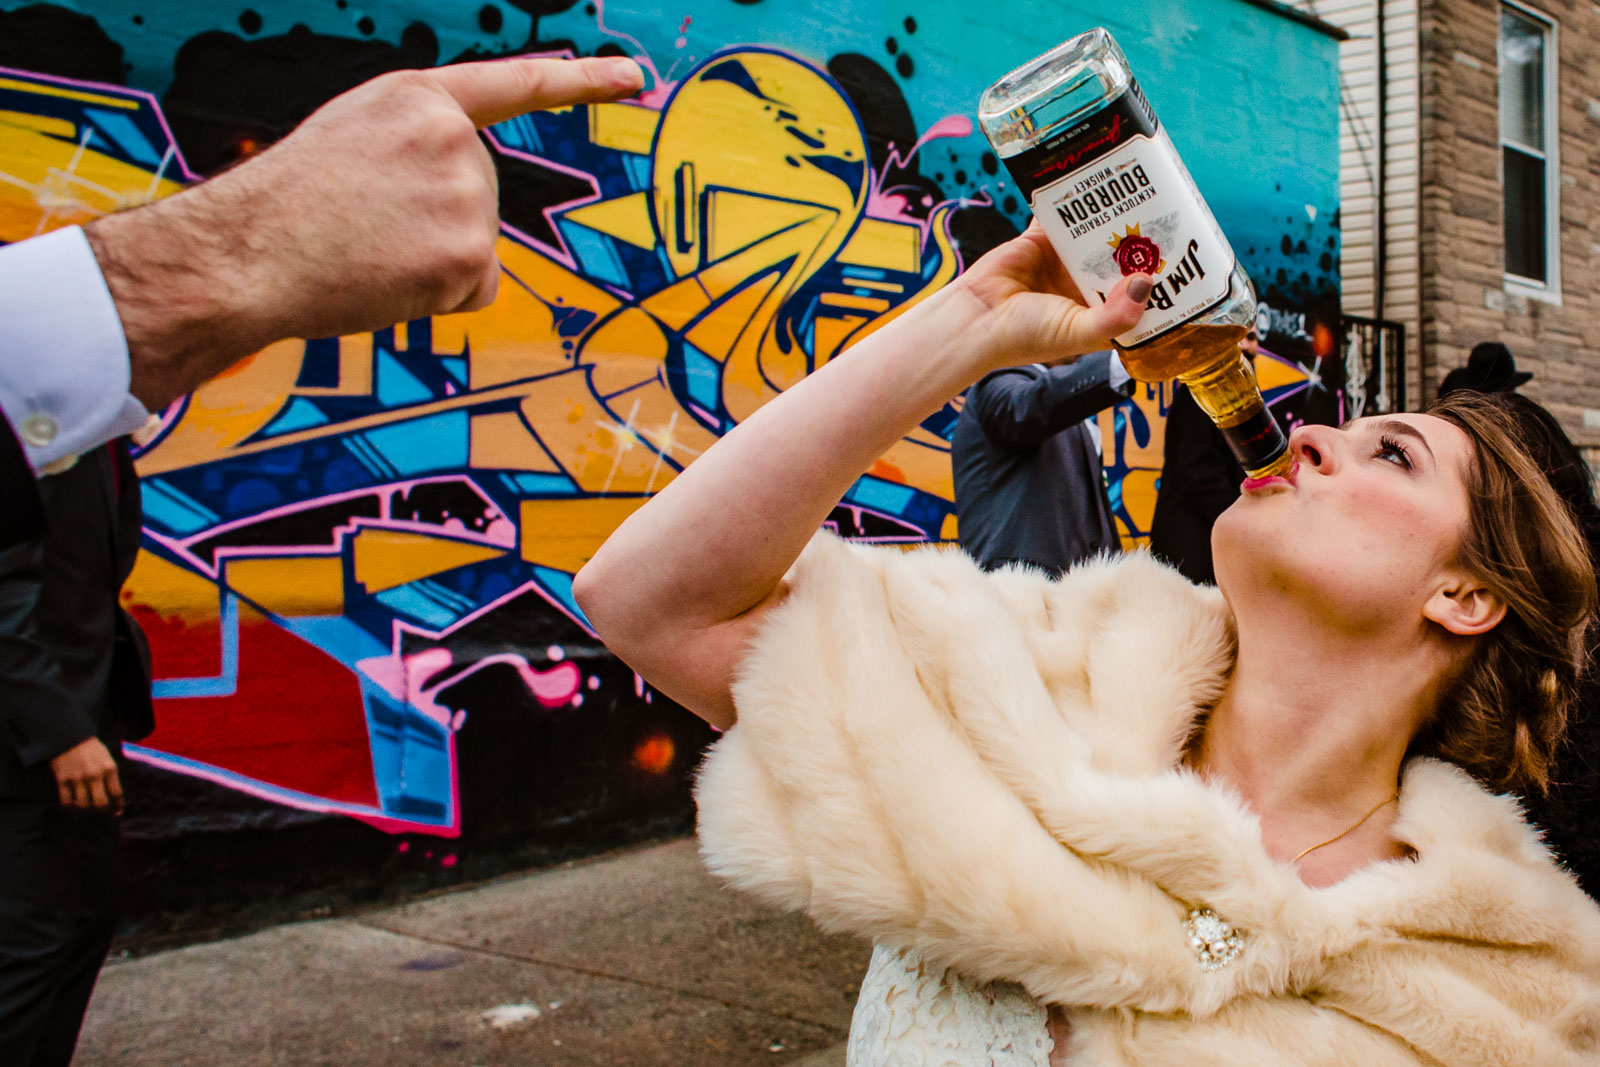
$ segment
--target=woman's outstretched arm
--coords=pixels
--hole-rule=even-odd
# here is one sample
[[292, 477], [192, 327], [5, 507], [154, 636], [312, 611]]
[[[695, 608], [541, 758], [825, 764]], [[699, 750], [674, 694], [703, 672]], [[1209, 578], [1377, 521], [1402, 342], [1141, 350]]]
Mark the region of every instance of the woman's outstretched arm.
[[1013, 363], [1062, 361], [1105, 347], [1139, 318], [1151, 283], [1141, 274], [1125, 280], [1101, 307], [1086, 308], [1036, 223], [1026, 234], [992, 251], [949, 286], [778, 396], [718, 442], [617, 530], [577, 576], [573, 592], [603, 642], [654, 686], [717, 726], [731, 725], [735, 714], [729, 686], [763, 614], [782, 599], [782, 577], [852, 483], [903, 435], [986, 372]]

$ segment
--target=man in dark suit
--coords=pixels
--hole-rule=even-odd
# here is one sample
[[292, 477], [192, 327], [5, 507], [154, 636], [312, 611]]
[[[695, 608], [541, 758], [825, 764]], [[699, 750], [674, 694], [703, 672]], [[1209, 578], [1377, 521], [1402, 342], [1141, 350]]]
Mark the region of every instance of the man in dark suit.
[[121, 741], [146, 736], [153, 726], [148, 653], [138, 625], [121, 609], [117, 596], [137, 556], [140, 534], [139, 491], [125, 438], [81, 456], [67, 470], [37, 480], [45, 535], [0, 549], [0, 719], [5, 729], [0, 735], [0, 1047], [17, 1067], [64, 1067], [69, 1064], [94, 983], [115, 931], [119, 882], [117, 815], [123, 806], [117, 763]]
[[1113, 351], [1101, 351], [1060, 366], [1031, 365], [992, 372], [969, 389], [951, 442], [959, 542], [986, 570], [1021, 561], [1058, 576], [1080, 560], [1120, 548], [1104, 481], [1099, 445], [1098, 412], [1132, 395], [1134, 385]]
[[[1245, 473], [1218, 428], [1200, 408], [1185, 385], [1176, 382], [1165, 425], [1163, 467], [1151, 526], [1149, 547], [1151, 552], [1197, 583], [1215, 583], [1210, 534], [1217, 519], [1240, 495]], [[1252, 328], [1239, 346], [1253, 363], [1259, 351], [1258, 332]]]

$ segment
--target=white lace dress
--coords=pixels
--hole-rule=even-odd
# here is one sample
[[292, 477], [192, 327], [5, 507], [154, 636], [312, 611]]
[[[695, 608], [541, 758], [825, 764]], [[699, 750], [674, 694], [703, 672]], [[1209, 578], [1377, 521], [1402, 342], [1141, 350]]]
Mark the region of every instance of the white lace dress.
[[927, 966], [916, 953], [877, 945], [853, 1014], [847, 1049], [846, 1067], [1049, 1067], [1053, 1043], [1049, 1033], [1047, 1010], [1020, 987], [1008, 984], [976, 985], [954, 973]]

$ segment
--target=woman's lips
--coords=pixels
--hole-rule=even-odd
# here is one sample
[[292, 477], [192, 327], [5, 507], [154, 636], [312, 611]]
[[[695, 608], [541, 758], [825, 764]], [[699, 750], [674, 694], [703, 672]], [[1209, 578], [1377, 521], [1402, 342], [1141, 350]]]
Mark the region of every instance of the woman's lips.
[[1287, 476], [1273, 475], [1262, 477], [1247, 477], [1241, 484], [1241, 492], [1251, 492], [1278, 485], [1293, 488], [1295, 476], [1298, 472], [1298, 462], [1289, 469]]

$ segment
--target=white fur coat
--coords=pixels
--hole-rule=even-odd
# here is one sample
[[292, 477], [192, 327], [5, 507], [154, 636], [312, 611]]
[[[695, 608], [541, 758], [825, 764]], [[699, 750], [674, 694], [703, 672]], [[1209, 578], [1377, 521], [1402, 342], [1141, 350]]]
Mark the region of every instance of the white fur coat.
[[[712, 871], [776, 904], [809, 912], [821, 925], [909, 948], [976, 981], [1016, 980], [1038, 999], [1070, 1008], [1072, 1065], [1434, 1064], [1509, 1067], [1600, 1063], [1600, 912], [1550, 857], [1511, 799], [1491, 794], [1450, 764], [1414, 759], [1406, 769], [1394, 833], [1415, 850], [1415, 859], [1377, 863], [1328, 888], [1312, 889], [1264, 851], [1256, 818], [1233, 796], [1177, 766], [1197, 714], [1219, 694], [1234, 653], [1230, 622], [1220, 597], [1140, 554], [1078, 567], [1057, 583], [1020, 569], [987, 576], [957, 551], [867, 549], [819, 535], [788, 575], [792, 592], [763, 630], [734, 690], [740, 720], [711, 751], [697, 785], [703, 853]], [[1191, 908], [1208, 907], [1243, 932], [1243, 955], [1217, 971], [1202, 971], [1183, 927]]]

